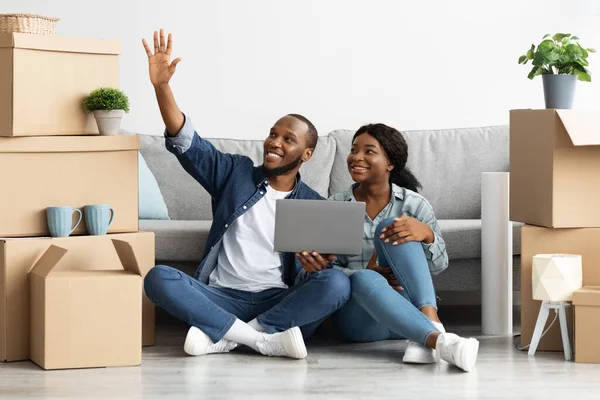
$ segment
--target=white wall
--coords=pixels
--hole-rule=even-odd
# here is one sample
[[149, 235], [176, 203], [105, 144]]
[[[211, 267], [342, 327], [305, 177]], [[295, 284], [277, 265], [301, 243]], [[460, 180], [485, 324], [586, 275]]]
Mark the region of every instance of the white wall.
[[[509, 108], [543, 108], [542, 79], [526, 80], [529, 67], [517, 65], [517, 58], [533, 43], [538, 43], [544, 34], [565, 31], [580, 35], [583, 46], [600, 48], [600, 17], [597, 11], [597, 0], [308, 0], [202, 0], [119, 0], [1, 0], [0, 12], [32, 12], [60, 17], [58, 35], [111, 38], [122, 40], [121, 86], [130, 96], [133, 111], [122, 121], [125, 129], [148, 134], [161, 134], [163, 126], [147, 73], [147, 61], [140, 38], [151, 39], [153, 30], [163, 27], [174, 35], [173, 56], [183, 58], [172, 84], [179, 106], [192, 117], [199, 132], [208, 137], [263, 138], [274, 121], [285, 113], [301, 113], [313, 121], [322, 134], [337, 128], [357, 129], [362, 123], [380, 121], [402, 129], [443, 128], [507, 124]], [[575, 107], [600, 108], [600, 60], [593, 54], [591, 62], [594, 83], [578, 83]]]

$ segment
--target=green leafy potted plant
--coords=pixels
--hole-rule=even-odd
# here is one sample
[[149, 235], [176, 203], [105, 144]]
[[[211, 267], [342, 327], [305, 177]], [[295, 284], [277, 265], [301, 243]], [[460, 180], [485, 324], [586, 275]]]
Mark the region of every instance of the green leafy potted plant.
[[584, 48], [577, 42], [579, 38], [567, 33], [557, 33], [551, 37], [549, 33], [543, 36], [543, 41], [536, 47], [532, 44], [528, 52], [519, 58], [518, 63], [524, 65], [531, 61], [533, 66], [528, 76], [529, 79], [542, 75], [546, 108], [568, 109], [572, 107], [573, 99], [577, 80], [591, 82], [591, 73], [587, 68], [589, 64], [587, 59], [590, 52], [596, 52], [591, 48]]
[[119, 134], [121, 121], [125, 112], [129, 112], [129, 98], [120, 90], [115, 88], [101, 87], [91, 92], [83, 101], [82, 105], [83, 109], [86, 113], [93, 112], [101, 136], [102, 135], [114, 136]]

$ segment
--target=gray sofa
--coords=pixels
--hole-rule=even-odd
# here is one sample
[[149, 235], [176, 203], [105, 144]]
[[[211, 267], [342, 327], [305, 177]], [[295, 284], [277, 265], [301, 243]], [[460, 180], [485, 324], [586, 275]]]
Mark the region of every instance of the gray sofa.
[[[480, 172], [508, 171], [509, 159], [508, 155], [509, 143], [508, 125], [465, 129], [410, 131], [403, 132], [409, 147], [408, 165], [423, 185], [422, 193], [431, 203], [441, 226], [450, 260], [449, 268], [433, 279], [442, 304], [478, 304], [480, 300], [481, 276], [481, 189]], [[170, 220], [140, 220], [140, 230], [156, 232], [156, 263], [171, 265], [192, 275], [201, 259], [212, 218], [209, 196], [202, 187], [185, 172], [173, 155], [166, 150], [162, 136], [141, 136], [141, 153], [157, 180], [168, 209]], [[325, 197], [344, 190], [352, 183], [346, 165], [346, 157], [349, 152], [353, 131], [337, 130], [320, 137], [313, 158], [300, 169], [304, 181]], [[263, 142], [258, 140], [208, 139], [221, 151], [248, 155], [257, 164], [261, 164]], [[520, 224], [514, 224], [514, 291], [520, 290], [520, 228]]]

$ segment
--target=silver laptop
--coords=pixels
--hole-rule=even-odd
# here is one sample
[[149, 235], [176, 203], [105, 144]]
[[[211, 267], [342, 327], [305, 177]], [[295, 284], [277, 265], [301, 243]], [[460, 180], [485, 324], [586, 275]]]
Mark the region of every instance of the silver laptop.
[[274, 246], [275, 251], [288, 252], [315, 251], [322, 254], [349, 255], [356, 255], [362, 252], [363, 226], [365, 215], [365, 202], [347, 202], [320, 200], [303, 200], [283, 199], [276, 201], [275, 231]]

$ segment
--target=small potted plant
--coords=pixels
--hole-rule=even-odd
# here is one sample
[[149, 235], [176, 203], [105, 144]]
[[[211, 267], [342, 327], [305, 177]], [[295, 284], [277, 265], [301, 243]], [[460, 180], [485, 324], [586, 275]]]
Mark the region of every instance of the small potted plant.
[[93, 112], [101, 136], [102, 135], [114, 136], [119, 134], [120, 128], [121, 120], [125, 112], [129, 112], [129, 99], [123, 92], [118, 89], [114, 88], [101, 87], [91, 92], [83, 101], [82, 105], [83, 109], [86, 113]]
[[533, 66], [528, 76], [529, 80], [542, 74], [545, 102], [546, 108], [571, 109], [577, 80], [591, 82], [591, 74], [588, 68], [588, 54], [596, 51], [591, 48], [584, 48], [577, 42], [579, 38], [567, 33], [557, 33], [551, 37], [549, 33], [544, 36], [542, 42], [536, 47], [532, 44], [529, 50], [519, 58], [518, 63], [524, 65], [531, 61]]

